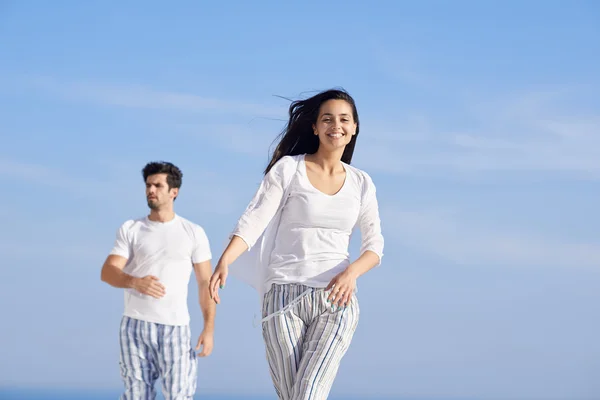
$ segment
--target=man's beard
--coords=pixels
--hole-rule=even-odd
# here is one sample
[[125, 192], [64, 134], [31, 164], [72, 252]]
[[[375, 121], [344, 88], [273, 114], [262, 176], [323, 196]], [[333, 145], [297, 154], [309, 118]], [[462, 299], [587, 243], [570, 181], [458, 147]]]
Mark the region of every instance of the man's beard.
[[159, 206], [157, 200], [147, 200], [148, 207], [153, 210], [155, 210], [159, 208]]

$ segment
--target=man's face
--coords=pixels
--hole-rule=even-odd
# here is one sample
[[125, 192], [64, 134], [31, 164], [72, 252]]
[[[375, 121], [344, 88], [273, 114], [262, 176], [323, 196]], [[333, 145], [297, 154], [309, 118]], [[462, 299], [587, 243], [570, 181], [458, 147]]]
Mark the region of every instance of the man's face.
[[174, 200], [178, 193], [178, 189], [176, 188], [169, 189], [167, 181], [167, 174], [161, 173], [160, 174], [150, 175], [146, 180], [146, 194], [148, 206], [154, 210], [159, 210], [166, 206], [172, 206]]

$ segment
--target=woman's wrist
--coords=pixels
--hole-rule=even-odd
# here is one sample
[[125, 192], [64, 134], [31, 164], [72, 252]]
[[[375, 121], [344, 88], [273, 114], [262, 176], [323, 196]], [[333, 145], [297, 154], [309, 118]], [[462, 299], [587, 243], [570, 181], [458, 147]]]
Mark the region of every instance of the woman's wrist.
[[354, 263], [352, 263], [347, 267], [346, 271], [349, 275], [351, 278], [355, 279], [355, 280], [359, 278], [362, 274], [359, 267]]

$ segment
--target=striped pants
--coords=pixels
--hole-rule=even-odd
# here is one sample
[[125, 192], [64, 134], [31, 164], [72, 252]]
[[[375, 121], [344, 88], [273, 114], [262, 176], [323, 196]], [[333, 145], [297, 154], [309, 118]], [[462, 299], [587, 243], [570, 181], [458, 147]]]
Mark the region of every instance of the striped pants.
[[156, 396], [156, 391], [154, 387], [156, 380], [161, 377], [163, 393], [166, 400], [192, 399], [196, 389], [197, 377], [197, 361], [195, 352], [191, 345], [190, 330], [189, 326], [174, 326], [158, 324], [135, 319], [123, 316], [120, 328], [120, 363], [121, 375], [126, 388], [120, 400], [153, 400]]
[[338, 370], [340, 362], [349, 346], [359, 320], [359, 308], [357, 299], [354, 294], [349, 305], [342, 309], [333, 309], [327, 298], [328, 293], [321, 289], [312, 289], [307, 286], [296, 284], [273, 285], [263, 300], [263, 317], [276, 313], [303, 293], [306, 294], [297, 303], [284, 312], [275, 314], [272, 318], [264, 320], [262, 327], [270, 373], [279, 399], [286, 400], [321, 400], [327, 398]]

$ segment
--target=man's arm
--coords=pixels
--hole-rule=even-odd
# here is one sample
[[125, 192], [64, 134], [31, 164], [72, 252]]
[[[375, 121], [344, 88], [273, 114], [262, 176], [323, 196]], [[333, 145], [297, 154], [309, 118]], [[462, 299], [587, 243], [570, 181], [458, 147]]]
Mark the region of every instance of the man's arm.
[[214, 323], [216, 311], [216, 307], [210, 296], [209, 283], [212, 273], [211, 260], [206, 261], [194, 264], [194, 268], [198, 287], [199, 302], [204, 318], [204, 331], [214, 331]]
[[153, 276], [147, 276], [143, 278], [137, 278], [124, 272], [123, 270], [127, 262], [127, 258], [120, 256], [111, 254], [107, 258], [101, 270], [101, 280], [110, 285], [117, 288], [131, 288], [135, 289], [141, 293], [149, 295], [156, 298], [160, 298], [164, 296], [165, 292], [164, 286], [159, 282], [157, 277]]
[[132, 288], [133, 281], [134, 277], [122, 271], [127, 262], [127, 258], [116, 255], [109, 255], [103, 265], [101, 272], [101, 280], [116, 288]]
[[210, 260], [198, 263], [194, 263], [194, 267], [199, 293], [199, 300], [204, 319], [204, 328], [198, 340], [196, 350], [203, 350], [197, 355], [200, 357], [204, 357], [208, 356], [212, 353], [214, 342], [214, 324], [216, 311], [216, 307], [214, 303], [210, 298], [209, 283], [212, 271], [211, 267]]

